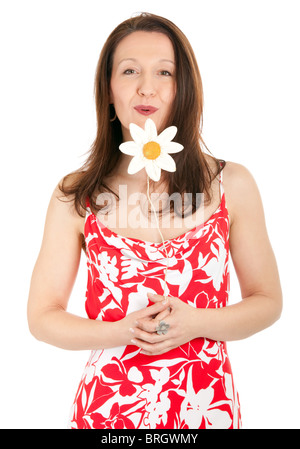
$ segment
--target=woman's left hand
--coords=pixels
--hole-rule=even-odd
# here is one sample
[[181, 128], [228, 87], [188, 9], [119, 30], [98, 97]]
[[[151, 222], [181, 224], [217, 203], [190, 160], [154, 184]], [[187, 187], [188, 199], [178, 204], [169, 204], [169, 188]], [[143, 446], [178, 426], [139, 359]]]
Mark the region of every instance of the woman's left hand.
[[[166, 297], [170, 307], [149, 320], [149, 318], [139, 320], [135, 323], [136, 327], [132, 328], [133, 338], [132, 343], [141, 348], [141, 353], [148, 355], [159, 355], [171, 350], [195, 338], [199, 337], [199, 310], [185, 303], [176, 297]], [[157, 335], [157, 327], [160, 321], [164, 321], [169, 326], [168, 330], [165, 334]], [[151, 302], [155, 303], [160, 301], [164, 301], [164, 296], [159, 295], [155, 295], [148, 293], [148, 297]]]

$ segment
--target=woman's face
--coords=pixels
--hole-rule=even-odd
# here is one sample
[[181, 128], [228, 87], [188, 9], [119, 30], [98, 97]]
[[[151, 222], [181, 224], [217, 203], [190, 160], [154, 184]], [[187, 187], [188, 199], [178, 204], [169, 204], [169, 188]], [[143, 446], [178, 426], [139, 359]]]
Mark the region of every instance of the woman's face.
[[129, 131], [129, 124], [134, 123], [143, 128], [147, 118], [151, 118], [155, 122], [158, 132], [162, 131], [166, 125], [174, 100], [176, 92], [175, 69], [175, 57], [172, 43], [166, 35], [158, 32], [151, 32], [137, 31], [124, 38], [118, 45], [114, 54], [110, 89], [111, 101], [114, 105], [116, 113], [122, 125], [123, 141], [132, 140]]

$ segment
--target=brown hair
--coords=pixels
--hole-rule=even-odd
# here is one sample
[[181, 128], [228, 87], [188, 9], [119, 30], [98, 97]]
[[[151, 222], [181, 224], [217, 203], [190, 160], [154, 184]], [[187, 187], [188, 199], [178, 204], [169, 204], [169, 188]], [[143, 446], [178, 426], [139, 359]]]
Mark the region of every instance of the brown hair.
[[59, 189], [66, 195], [74, 195], [74, 204], [77, 212], [83, 217], [82, 210], [86, 210], [86, 199], [89, 198], [92, 210], [100, 210], [92, 194], [107, 191], [116, 195], [104, 182], [105, 177], [109, 174], [116, 165], [121, 155], [119, 146], [122, 142], [121, 122], [117, 119], [111, 121], [114, 115], [114, 109], [110, 102], [110, 84], [114, 53], [117, 46], [123, 38], [136, 31], [158, 32], [166, 34], [172, 42], [175, 54], [176, 95], [167, 126], [175, 125], [178, 129], [176, 140], [184, 146], [184, 150], [179, 153], [172, 155], [176, 163], [176, 172], [172, 173], [163, 171], [161, 181], [165, 181], [169, 187], [169, 194], [179, 192], [182, 196], [185, 191], [192, 195], [192, 214], [197, 208], [195, 199], [197, 193], [204, 193], [209, 202], [211, 181], [218, 175], [222, 168], [218, 160], [214, 158], [216, 165], [216, 170], [212, 172], [201, 148], [207, 148], [202, 138], [203, 96], [202, 82], [195, 55], [189, 42], [181, 30], [169, 20], [159, 16], [147, 13], [142, 13], [121, 23], [110, 35], [104, 45], [98, 62], [95, 79], [95, 95], [97, 119], [97, 134], [85, 164], [75, 172], [76, 176], [70, 177], [72, 173], [64, 177]]

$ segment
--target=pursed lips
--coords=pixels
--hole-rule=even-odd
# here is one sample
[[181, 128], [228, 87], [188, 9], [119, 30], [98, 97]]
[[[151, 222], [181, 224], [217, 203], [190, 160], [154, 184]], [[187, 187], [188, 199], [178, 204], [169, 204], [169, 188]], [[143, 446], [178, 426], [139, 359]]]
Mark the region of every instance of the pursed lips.
[[134, 109], [138, 112], [143, 115], [150, 115], [154, 113], [159, 109], [155, 107], [150, 105], [139, 105], [134, 107]]

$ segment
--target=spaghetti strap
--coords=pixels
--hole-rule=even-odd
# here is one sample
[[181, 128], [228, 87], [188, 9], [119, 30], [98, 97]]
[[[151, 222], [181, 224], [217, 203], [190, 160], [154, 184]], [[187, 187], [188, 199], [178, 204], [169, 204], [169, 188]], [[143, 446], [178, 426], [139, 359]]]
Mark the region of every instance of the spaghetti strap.
[[224, 166], [222, 163], [222, 167], [221, 170], [219, 174], [220, 192], [220, 193], [221, 199], [224, 193], [223, 180], [223, 172]]

